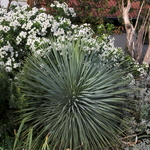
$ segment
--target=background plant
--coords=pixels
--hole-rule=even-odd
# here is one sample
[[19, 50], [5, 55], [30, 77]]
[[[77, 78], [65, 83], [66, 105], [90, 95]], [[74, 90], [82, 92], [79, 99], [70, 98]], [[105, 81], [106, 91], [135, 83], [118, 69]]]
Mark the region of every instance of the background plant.
[[109, 35], [113, 34], [113, 29], [116, 27], [112, 24], [108, 23], [106, 25], [102, 25], [104, 24], [98, 26], [97, 31], [98, 34], [105, 34]]
[[[72, 38], [84, 37], [83, 40], [87, 41], [89, 49], [95, 49], [100, 52], [104, 59], [109, 59], [113, 60], [112, 65], [116, 65], [120, 63], [120, 62], [124, 60], [124, 55], [121, 49], [114, 47], [113, 39], [104, 35], [100, 35], [100, 39], [97, 37], [93, 38], [94, 34], [93, 30], [90, 28], [90, 24], [86, 24], [78, 25], [72, 24], [71, 20], [65, 17], [68, 15], [74, 17], [75, 14], [73, 9], [68, 7], [66, 3], [61, 4], [55, 1], [55, 2], [51, 4], [52, 9], [57, 10], [58, 17], [55, 13], [54, 15], [46, 14], [44, 8], [39, 9], [35, 8], [30, 9], [28, 6], [18, 6], [11, 5], [11, 11], [7, 13], [2, 7], [0, 13], [1, 18], [0, 33], [1, 40], [0, 41], [0, 65], [5, 67], [8, 72], [16, 72], [23, 64], [25, 58], [30, 54], [39, 54], [44, 55], [45, 51], [39, 48], [44, 44], [47, 43], [51, 44], [50, 37], [54, 37], [58, 39], [57, 46], [59, 50], [59, 40], [68, 40], [68, 39], [72, 40]], [[59, 16], [59, 14], [63, 15], [65, 16]]]
[[136, 79], [130, 74], [129, 78], [130, 78], [131, 81], [128, 87], [134, 91], [129, 95], [128, 95], [130, 99], [135, 99], [135, 101], [133, 109], [133, 113], [131, 116], [131, 113], [128, 117], [130, 117], [130, 119], [128, 118], [129, 127], [129, 133], [132, 134], [137, 134], [137, 135], [139, 139], [145, 136], [145, 138], [150, 136], [150, 118], [149, 120], [150, 110], [149, 112], [150, 107], [149, 103], [150, 99], [150, 83], [149, 85], [150, 81], [150, 77], [148, 73], [147, 76], [146, 76], [142, 78], [136, 78]]
[[25, 99], [24, 94], [23, 96], [20, 92], [20, 90], [16, 85], [15, 87], [14, 83], [7, 74], [7, 73], [4, 69], [0, 68], [0, 94], [1, 92], [0, 99], [0, 104], [1, 102], [0, 109], [0, 146], [4, 146], [11, 142], [13, 136], [13, 132], [14, 130], [17, 126], [16, 121], [15, 121], [17, 116], [18, 118], [21, 114], [20, 113], [16, 113], [16, 111], [18, 111], [25, 107], [26, 107]]
[[[81, 26], [73, 25], [72, 25], [70, 20], [62, 17], [54, 17], [45, 13], [45, 9], [43, 8], [42, 7], [39, 11], [37, 8], [33, 8], [31, 11], [28, 6], [12, 6], [13, 9], [10, 12], [6, 13], [6, 12], [2, 7], [1, 10], [1, 28], [0, 32], [1, 40], [0, 44], [1, 50], [0, 48], [1, 54], [0, 58], [1, 60], [1, 65], [5, 65], [7, 70], [9, 71], [17, 69], [22, 65], [24, 59], [31, 51], [35, 52], [37, 48], [46, 42], [49, 42], [48, 38], [52, 36], [59, 37], [59, 36], [65, 39], [72, 35], [73, 32], [75, 32], [77, 37], [83, 35], [87, 33], [92, 34], [91, 30], [88, 26], [87, 24]], [[14, 37], [15, 34], [15, 39]]]
[[[26, 121], [26, 118], [22, 120], [19, 127], [18, 128], [14, 133], [14, 137], [13, 138], [12, 137], [10, 141], [8, 138], [9, 142], [8, 141], [7, 145], [0, 145], [0, 150], [15, 150], [26, 149], [31, 150], [34, 144], [34, 142], [33, 129], [31, 128], [28, 129], [27, 133], [27, 137], [24, 138], [24, 140], [22, 140], [22, 136], [21, 135], [24, 125]], [[48, 136], [46, 136], [45, 139], [44, 143], [41, 143], [42, 146], [41, 149], [39, 147], [39, 150], [53, 150], [52, 149], [51, 145], [48, 145], [47, 140], [48, 142]]]

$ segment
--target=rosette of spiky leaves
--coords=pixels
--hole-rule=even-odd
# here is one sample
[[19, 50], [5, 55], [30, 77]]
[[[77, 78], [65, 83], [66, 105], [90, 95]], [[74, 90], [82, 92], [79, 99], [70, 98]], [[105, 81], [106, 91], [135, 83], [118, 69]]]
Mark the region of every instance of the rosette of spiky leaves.
[[58, 51], [56, 47], [55, 40], [51, 42], [51, 51], [46, 54], [44, 58], [40, 56], [33, 56], [28, 59], [27, 60], [20, 78], [20, 86], [22, 90], [30, 99], [28, 102], [28, 109], [25, 110], [25, 117], [27, 117], [29, 125], [38, 131], [38, 137], [41, 138], [49, 134], [49, 138], [55, 149], [60, 150], [65, 150], [68, 148], [73, 149], [79, 147], [79, 149], [90, 150], [100, 150], [108, 146], [113, 146], [118, 143], [117, 135], [120, 130], [116, 123], [121, 122], [121, 113], [120, 109], [124, 100], [123, 95], [126, 91], [122, 89], [126, 83], [122, 79], [123, 73], [117, 68], [110, 68], [108, 63], [101, 61], [96, 51], [89, 51], [83, 50], [85, 46], [85, 42], [80, 39], [76, 40], [73, 40], [71, 44], [70, 41], [60, 42], [62, 50]]

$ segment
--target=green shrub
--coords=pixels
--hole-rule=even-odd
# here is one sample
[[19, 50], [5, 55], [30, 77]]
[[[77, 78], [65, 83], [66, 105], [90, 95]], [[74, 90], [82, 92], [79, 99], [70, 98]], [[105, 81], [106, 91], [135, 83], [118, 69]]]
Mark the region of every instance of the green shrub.
[[118, 127], [118, 123], [121, 122], [121, 106], [124, 101], [123, 94], [127, 91], [122, 88], [127, 84], [123, 79], [122, 81], [123, 73], [116, 67], [109, 67], [109, 62], [105, 62], [100, 59], [97, 51], [89, 51], [83, 50], [87, 42], [79, 39], [71, 41], [60, 42], [61, 50], [56, 50], [55, 41], [52, 43], [52, 47], [50, 47], [49, 53], [45, 54], [44, 58], [40, 56], [33, 56], [28, 58], [19, 79], [20, 87], [23, 92], [29, 97], [28, 102], [28, 108], [24, 110], [25, 112], [24, 117], [27, 117], [27, 125], [32, 127], [37, 133], [37, 139], [43, 140], [46, 135], [49, 135], [49, 140], [47, 141], [53, 145], [54, 149], [63, 150], [68, 148], [73, 149], [77, 148], [87, 150], [97, 150], [102, 149], [105, 147], [114, 146], [119, 143], [117, 135], [122, 130]]
[[[19, 150], [23, 149], [21, 150], [26, 149], [31, 150], [33, 145], [34, 145], [33, 129], [31, 128], [28, 129], [27, 136], [24, 141], [22, 140], [21, 135], [22, 130], [25, 123], [26, 119], [23, 119], [17, 131], [15, 131], [13, 139], [12, 137], [10, 141], [10, 139], [6, 139], [6, 141], [8, 141], [7, 145], [6, 146], [2, 145], [0, 145], [0, 150]], [[46, 136], [45, 139], [44, 143], [40, 144], [42, 145], [41, 149], [39, 148], [38, 150], [52, 150], [52, 149], [51, 145], [48, 145], [47, 140], [48, 140], [48, 136]]]
[[[44, 8], [37, 9], [35, 7], [31, 9], [26, 5], [22, 6], [11, 6], [13, 7], [10, 12], [7, 13], [5, 9], [0, 8], [0, 17], [1, 15], [0, 24], [0, 66], [4, 66], [7, 71], [11, 73], [14, 78], [17, 72], [21, 69], [27, 56], [32, 54], [35, 55], [39, 55], [44, 56], [45, 50], [41, 49], [41, 48], [45, 43], [49, 43], [49, 47], [51, 44], [50, 37], [54, 37], [58, 39], [58, 41], [56, 42], [58, 50], [60, 49], [59, 44], [59, 40], [69, 40], [72, 41], [72, 38], [84, 38], [83, 40], [87, 42], [88, 46], [83, 49], [91, 50], [96, 49], [101, 54], [101, 58], [106, 59], [104, 60], [111, 59], [112, 61], [112, 66], [118, 65], [123, 61], [127, 61], [121, 48], [115, 48], [113, 39], [106, 35], [110, 34], [114, 28], [113, 24], [100, 25], [98, 31], [100, 37], [95, 36], [94, 38], [95, 34], [91, 28], [91, 25], [86, 23], [78, 25], [73, 23], [71, 19], [74, 19], [76, 15], [73, 8], [68, 7], [67, 3], [59, 3], [58, 1], [54, 1], [51, 5], [51, 9], [54, 9], [50, 14], [46, 14]], [[81, 7], [88, 2], [85, 0], [83, 1], [79, 1]], [[132, 60], [128, 61], [128, 66], [133, 64]], [[98, 2], [93, 1], [93, 5], [97, 5]], [[136, 70], [141, 67], [137, 64]], [[126, 65], [122, 68], [125, 69]], [[140, 75], [140, 71], [136, 71], [139, 73]], [[101, 35], [104, 33], [105, 35]]]
[[[12, 83], [9, 79], [9, 78], [6, 73], [3, 69], [0, 69], [0, 105], [1, 103], [0, 108], [0, 117], [1, 115], [0, 120], [0, 135], [1, 135], [3, 131], [7, 130], [7, 128], [6, 124], [8, 123], [9, 113], [10, 105], [9, 103], [11, 98], [12, 90], [11, 91], [12, 87]], [[11, 125], [11, 122], [10, 123]]]
[[[146, 76], [139, 78], [134, 78], [133, 75], [129, 74], [128, 77], [129, 79], [130, 77], [130, 83], [128, 86], [131, 91], [132, 89], [132, 93], [128, 94], [128, 98], [134, 100], [132, 103], [133, 107], [132, 108], [133, 111], [130, 113], [124, 116], [126, 123], [127, 121], [128, 127], [127, 134], [130, 135], [137, 135], [138, 139], [141, 140], [144, 138], [149, 138], [150, 136], [150, 116], [149, 118], [150, 112], [150, 76], [148, 73], [147, 76]], [[131, 102], [127, 104], [130, 106], [131, 104]]]
[[0, 109], [0, 113], [2, 117], [2, 113], [6, 113], [6, 112], [9, 107], [9, 101], [11, 98], [11, 82], [8, 77], [6, 73], [3, 69], [0, 69], [0, 94], [1, 92], [0, 97], [0, 104], [1, 102]]
[[8, 75], [4, 69], [0, 68], [0, 146], [2, 145], [4, 146], [8, 144], [12, 139], [13, 135], [13, 131], [17, 125], [15, 121], [15, 118], [21, 114], [15, 112], [21, 109], [26, 106], [24, 95], [23, 96], [20, 92], [20, 89], [15, 85], [13, 80], [10, 79]]

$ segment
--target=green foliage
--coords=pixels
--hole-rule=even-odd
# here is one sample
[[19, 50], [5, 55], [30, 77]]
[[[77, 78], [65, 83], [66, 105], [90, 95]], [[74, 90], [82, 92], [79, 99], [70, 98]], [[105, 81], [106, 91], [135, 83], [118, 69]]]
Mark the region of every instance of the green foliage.
[[25, 101], [25, 96], [20, 93], [20, 89], [14, 84], [13, 80], [10, 79], [8, 75], [4, 69], [0, 68], [0, 94], [1, 92], [0, 99], [0, 119], [0, 145], [4, 145], [2, 146], [8, 145], [9, 142], [10, 144], [13, 136], [13, 131], [16, 125], [15, 122], [15, 117], [21, 114], [16, 113], [14, 112], [21, 109], [25, 107], [26, 106]]
[[117, 12], [118, 8], [116, 6], [112, 6], [109, 12], [111, 14], [113, 14]]
[[13, 122], [11, 118], [13, 116], [11, 115], [10, 114], [10, 104], [9, 104], [11, 97], [11, 82], [8, 77], [6, 73], [3, 68], [2, 70], [0, 67], [0, 95], [1, 93], [0, 98], [0, 117], [1, 115], [0, 120], [0, 142], [1, 140], [0, 144], [4, 145], [8, 142], [9, 142], [11, 141], [7, 140], [7, 134], [9, 131], [10, 133], [12, 128], [11, 126], [12, 122]]
[[138, 65], [140, 64], [138, 63], [129, 55], [125, 55], [123, 63], [121, 64], [121, 68], [122, 68], [133, 75], [136, 79], [137, 78], [141, 76], [145, 76], [147, 74], [148, 68], [145, 64]]
[[[29, 97], [28, 109], [23, 109], [27, 106], [25, 95], [22, 94], [20, 89], [9, 77], [5, 71], [1, 70], [0, 75], [0, 103], [0, 145], [2, 149], [18, 150], [22, 148], [29, 149], [37, 144], [35, 149], [47, 150], [51, 149], [49, 142], [53, 145], [55, 150], [68, 148], [91, 150], [101, 149], [104, 147], [115, 146], [118, 142], [117, 134], [121, 131], [117, 125], [121, 120], [122, 114], [118, 108], [124, 100], [119, 97], [125, 92], [119, 90], [123, 87], [124, 82], [120, 82], [122, 75], [116, 66], [120, 66], [124, 70], [133, 74], [137, 78], [145, 74], [145, 67], [139, 65], [129, 56], [124, 56], [122, 50], [114, 47], [112, 40], [108, 35], [113, 33], [114, 27], [112, 24], [100, 25], [97, 30], [97, 25], [103, 22], [103, 19], [92, 17], [92, 10], [95, 10], [94, 6], [98, 1], [92, 1], [91, 5], [85, 0], [78, 1], [80, 8], [75, 8], [78, 16], [80, 13], [81, 17], [74, 18], [75, 14], [73, 9], [68, 7], [65, 2], [62, 4], [55, 2], [55, 6], [52, 7], [51, 15], [47, 15], [44, 9], [38, 9], [34, 8], [31, 10], [27, 7], [14, 7], [13, 11], [7, 14], [0, 11], [2, 29], [0, 32], [1, 37], [0, 42], [1, 52], [0, 65], [6, 65], [8, 71], [11, 71], [10, 67], [13, 66], [13, 71], [16, 71], [18, 67], [22, 66], [28, 53], [40, 54], [42, 56], [33, 56], [28, 59], [23, 71], [23, 77], [20, 76], [21, 88]], [[126, 133], [133, 134], [138, 134], [138, 138], [150, 134], [149, 103], [149, 89], [145, 86], [148, 82], [147, 79], [139, 82], [137, 80], [131, 88], [133, 92], [129, 97], [130, 100], [137, 99], [136, 103], [134, 103], [134, 113], [126, 116], [129, 129]], [[28, 117], [27, 123], [31, 128], [25, 126], [27, 137], [22, 142], [21, 130], [23, 126], [17, 131], [15, 143], [13, 137], [14, 137], [13, 130], [16, 126], [14, 122], [14, 116], [24, 115], [22, 117]], [[50, 53], [45, 54], [45, 50], [39, 48], [47, 42], [51, 44], [50, 36], [58, 38], [58, 41], [53, 41], [50, 49]], [[82, 24], [86, 22], [93, 24], [89, 25], [102, 37], [98, 38], [92, 38], [93, 34], [92, 30], [86, 25], [78, 26], [74, 24]], [[81, 37], [85, 37], [82, 42], [70, 41], [76, 32], [75, 38]], [[96, 13], [102, 12], [104, 8], [97, 8]], [[58, 42], [61, 38], [65, 41], [70, 38], [69, 42]], [[15, 114], [16, 110], [23, 110], [20, 114]], [[111, 10], [113, 14], [116, 10], [115, 6]], [[86, 38], [89, 34], [91, 38]], [[111, 64], [107, 63], [111, 60]], [[35, 131], [33, 134], [33, 127]]]
[[[76, 24], [80, 25], [85, 23], [89, 23], [91, 26], [91, 28], [95, 31], [93, 32], [97, 32], [97, 26], [103, 23], [101, 22], [104, 22], [104, 16], [105, 18], [104, 14], [105, 10], [104, 12], [105, 7], [107, 4], [107, 0], [99, 1], [101, 0], [93, 0], [89, 1], [85, 0], [77, 0], [79, 1], [75, 1], [75, 3], [71, 5], [74, 9], [76, 13], [76, 17], [74, 18], [72, 18], [73, 23]], [[69, 3], [68, 0], [66, 0], [66, 3]]]
[[9, 100], [11, 97], [11, 82], [8, 77], [6, 73], [3, 69], [0, 69], [0, 94], [1, 92], [0, 101], [1, 105], [0, 106], [0, 114], [2, 114], [2, 111], [3, 113], [5, 108], [7, 110], [9, 104]]
[[[132, 77], [134, 76], [130, 74], [129, 73], [128, 78], [130, 78], [130, 83], [128, 86], [128, 87], [132, 92], [133, 93], [128, 93], [128, 98], [131, 100], [135, 100], [126, 104], [129, 106], [133, 106], [131, 112], [124, 115], [124, 119], [125, 121], [128, 125], [128, 130], [126, 130], [127, 135], [136, 135], [138, 139], [139, 140], [137, 141], [141, 143], [136, 143], [129, 149], [138, 150], [140, 150], [145, 149], [149, 147], [149, 142], [145, 142], [146, 139], [147, 141], [150, 137], [150, 117], [149, 119], [150, 111], [150, 75], [148, 74], [139, 78]], [[129, 142], [135, 142], [135, 137], [134, 137], [127, 139], [128, 141]], [[130, 148], [126, 149], [127, 150]]]
[[49, 135], [48, 143], [52, 143], [54, 149], [60, 150], [69, 148], [72, 149], [79, 147], [79, 149], [92, 150], [102, 149], [105, 147], [114, 146], [119, 143], [117, 136], [122, 130], [118, 127], [118, 123], [121, 122], [121, 106], [124, 101], [123, 95], [128, 91], [122, 89], [126, 85], [126, 81], [122, 80], [123, 73], [116, 68], [108, 67], [110, 63], [103, 62], [96, 51], [84, 51], [85, 42], [79, 39], [77, 40], [61, 42], [61, 51], [55, 47], [55, 39], [52, 43], [52, 46], [49, 53], [47, 53], [43, 59], [41, 56], [33, 56], [28, 58], [19, 79], [20, 87], [25, 94], [29, 97], [28, 104], [28, 108], [24, 110], [25, 112], [24, 117], [27, 117], [27, 125], [32, 127], [38, 134], [37, 139], [44, 140], [45, 135]]
[[9, 75], [4, 69], [0, 68], [0, 94], [1, 92], [0, 101], [1, 104], [0, 109], [0, 113], [5, 113], [6, 110], [7, 112], [9, 108], [17, 108], [22, 109], [25, 105], [25, 99], [24, 95], [21, 94], [20, 89], [16, 86], [14, 81], [9, 77]]
[[105, 25], [102, 24], [97, 27], [97, 34], [103, 35], [101, 34], [106, 34], [107, 36], [113, 34], [113, 29], [116, 27], [112, 24], [108, 23]]
[[0, 23], [0, 66], [4, 66], [8, 72], [11, 72], [13, 77], [20, 70], [26, 57], [32, 53], [38, 53], [42, 53], [39, 48], [41, 46], [46, 43], [50, 43], [49, 37], [54, 37], [66, 39], [71, 37], [75, 33], [77, 37], [82, 36], [88, 36], [93, 35], [92, 29], [87, 24], [81, 26], [72, 24], [71, 20], [67, 18], [73, 18], [76, 14], [73, 8], [71, 8], [65, 3], [60, 4], [59, 2], [55, 1], [51, 6], [52, 11], [51, 14], [46, 14], [46, 9], [44, 8], [39, 9], [35, 8], [31, 9], [26, 5], [22, 6], [12, 6], [11, 12], [6, 13], [6, 9], [0, 7], [0, 14], [1, 18]]
[[[0, 145], [0, 150], [20, 150], [22, 149], [31, 150], [34, 144], [33, 129], [31, 128], [29, 128], [27, 133], [27, 137], [24, 138], [24, 140], [22, 140], [21, 133], [23, 129], [24, 124], [25, 124], [26, 119], [27, 118], [23, 119], [20, 125], [18, 130], [16, 130], [18, 131], [14, 133], [14, 138], [10, 139], [12, 140], [8, 142], [6, 146], [4, 146]], [[42, 145], [41, 148], [37, 149], [40, 150], [52, 150], [52, 148], [50, 144], [49, 146], [47, 142], [48, 140], [48, 136], [46, 136], [44, 143], [40, 144]]]

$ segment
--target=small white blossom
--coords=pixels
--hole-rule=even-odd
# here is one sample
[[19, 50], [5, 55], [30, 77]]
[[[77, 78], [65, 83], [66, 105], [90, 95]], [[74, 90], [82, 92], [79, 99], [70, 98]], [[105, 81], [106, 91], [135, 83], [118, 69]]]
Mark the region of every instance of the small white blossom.
[[21, 31], [19, 35], [21, 38], [26, 38], [27, 34], [27, 32]]

